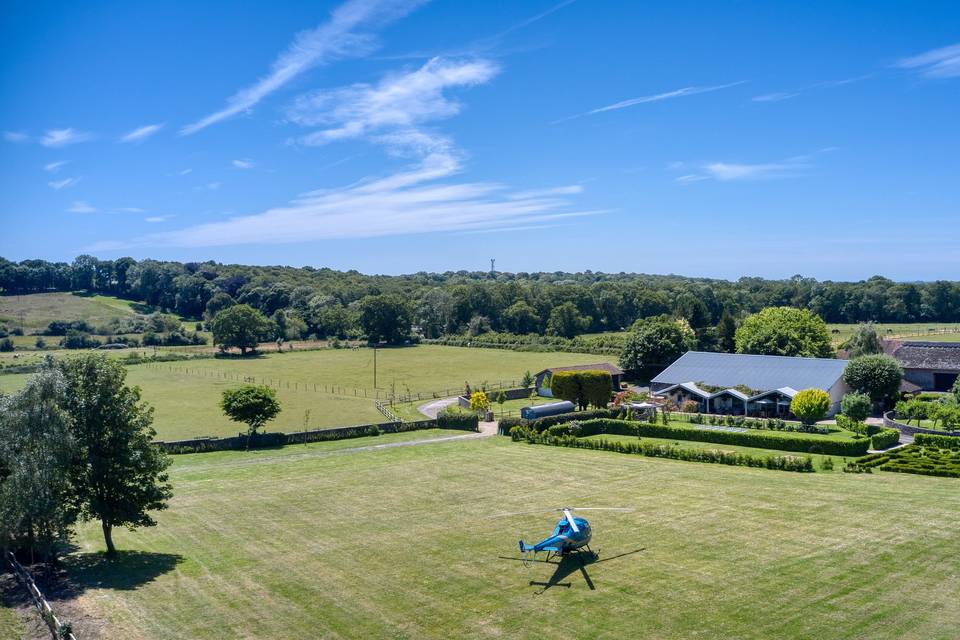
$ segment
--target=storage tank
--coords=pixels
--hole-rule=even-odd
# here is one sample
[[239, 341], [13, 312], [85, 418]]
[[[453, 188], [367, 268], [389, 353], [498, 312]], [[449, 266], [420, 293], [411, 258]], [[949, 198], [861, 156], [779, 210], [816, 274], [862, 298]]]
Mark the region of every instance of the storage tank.
[[575, 405], [569, 401], [563, 401], [546, 404], [525, 407], [520, 410], [521, 418], [529, 420], [543, 417], [572, 412], [575, 410]]

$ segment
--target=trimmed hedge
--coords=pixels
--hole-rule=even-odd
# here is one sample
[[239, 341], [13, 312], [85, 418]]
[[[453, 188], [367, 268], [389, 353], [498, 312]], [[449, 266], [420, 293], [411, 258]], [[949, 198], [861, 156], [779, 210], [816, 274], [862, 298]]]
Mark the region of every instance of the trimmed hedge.
[[601, 439], [587, 440], [570, 435], [556, 436], [545, 434], [534, 434], [528, 430], [526, 437], [513, 439], [523, 439], [532, 444], [537, 444], [606, 451], [695, 462], [723, 464], [799, 472], [814, 472], [813, 463], [811, 457], [769, 455], [763, 456], [706, 449], [689, 449], [666, 444], [654, 444], [639, 440], [635, 442], [609, 441]]
[[919, 445], [943, 448], [948, 449], [960, 449], [960, 436], [951, 436], [919, 433], [914, 436], [914, 442]]
[[819, 436], [777, 432], [747, 431], [743, 432], [721, 431], [648, 423], [630, 422], [612, 419], [595, 419], [582, 422], [577, 425], [583, 435], [594, 435], [604, 433], [617, 433], [647, 437], [706, 442], [759, 448], [843, 456], [861, 456], [867, 454], [871, 441], [865, 437], [854, 440], [831, 440]]
[[720, 426], [740, 427], [752, 429], [807, 433], [830, 434], [830, 428], [819, 425], [804, 425], [800, 423], [786, 421], [776, 418], [750, 418], [740, 415], [705, 414], [699, 413], [681, 413], [674, 415], [679, 419], [694, 424], [706, 424]]
[[874, 450], [886, 449], [898, 443], [900, 436], [900, 432], [895, 429], [883, 429], [871, 437], [871, 445]]
[[621, 415], [620, 409], [597, 409], [595, 410], [574, 412], [543, 417], [530, 421], [527, 426], [539, 433], [552, 426], [572, 421], [584, 421], [599, 418], [611, 418]]
[[[857, 466], [869, 472], [873, 467], [885, 471], [942, 477], [960, 478], [960, 448], [941, 448], [929, 443], [919, 444], [915, 443], [892, 451], [874, 454], [857, 460]], [[930, 436], [934, 438], [940, 438], [944, 436]]]
[[470, 412], [462, 411], [458, 408], [448, 407], [438, 413], [436, 423], [438, 428], [455, 429], [463, 429], [477, 431], [479, 423], [479, 416], [474, 412]]
[[838, 414], [835, 418], [838, 426], [842, 429], [866, 436], [872, 436], [885, 429], [881, 426], [873, 424], [868, 424], [853, 419], [842, 414]]
[[498, 435], [509, 435], [512, 428], [516, 426], [524, 426], [527, 424], [527, 420], [517, 417], [504, 417], [499, 420], [498, 425]]

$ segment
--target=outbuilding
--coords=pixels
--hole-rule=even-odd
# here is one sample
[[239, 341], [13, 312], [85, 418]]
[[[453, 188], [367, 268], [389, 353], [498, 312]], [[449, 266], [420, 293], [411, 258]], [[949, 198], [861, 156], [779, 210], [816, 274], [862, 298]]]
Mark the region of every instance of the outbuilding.
[[905, 381], [913, 384], [925, 391], [949, 391], [960, 374], [960, 343], [931, 342], [923, 341], [901, 341], [891, 340], [884, 343], [884, 351], [895, 358], [903, 370]]

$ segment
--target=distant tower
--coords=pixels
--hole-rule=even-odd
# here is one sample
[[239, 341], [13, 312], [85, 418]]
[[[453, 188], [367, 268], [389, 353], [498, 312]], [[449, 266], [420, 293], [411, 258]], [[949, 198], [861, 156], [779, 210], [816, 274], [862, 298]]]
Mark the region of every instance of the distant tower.
[[491, 258], [490, 261], [490, 274], [491, 276], [495, 276], [495, 258]]

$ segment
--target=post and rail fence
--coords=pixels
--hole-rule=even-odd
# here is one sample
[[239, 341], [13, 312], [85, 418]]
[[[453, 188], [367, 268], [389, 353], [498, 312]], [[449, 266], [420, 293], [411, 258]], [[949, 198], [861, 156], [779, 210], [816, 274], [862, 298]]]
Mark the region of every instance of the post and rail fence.
[[22, 583], [29, 595], [32, 602], [50, 631], [54, 640], [77, 640], [68, 623], [62, 623], [54, 613], [49, 603], [40, 591], [28, 570], [19, 563], [11, 551], [5, 551], [6, 559], [18, 581]]

